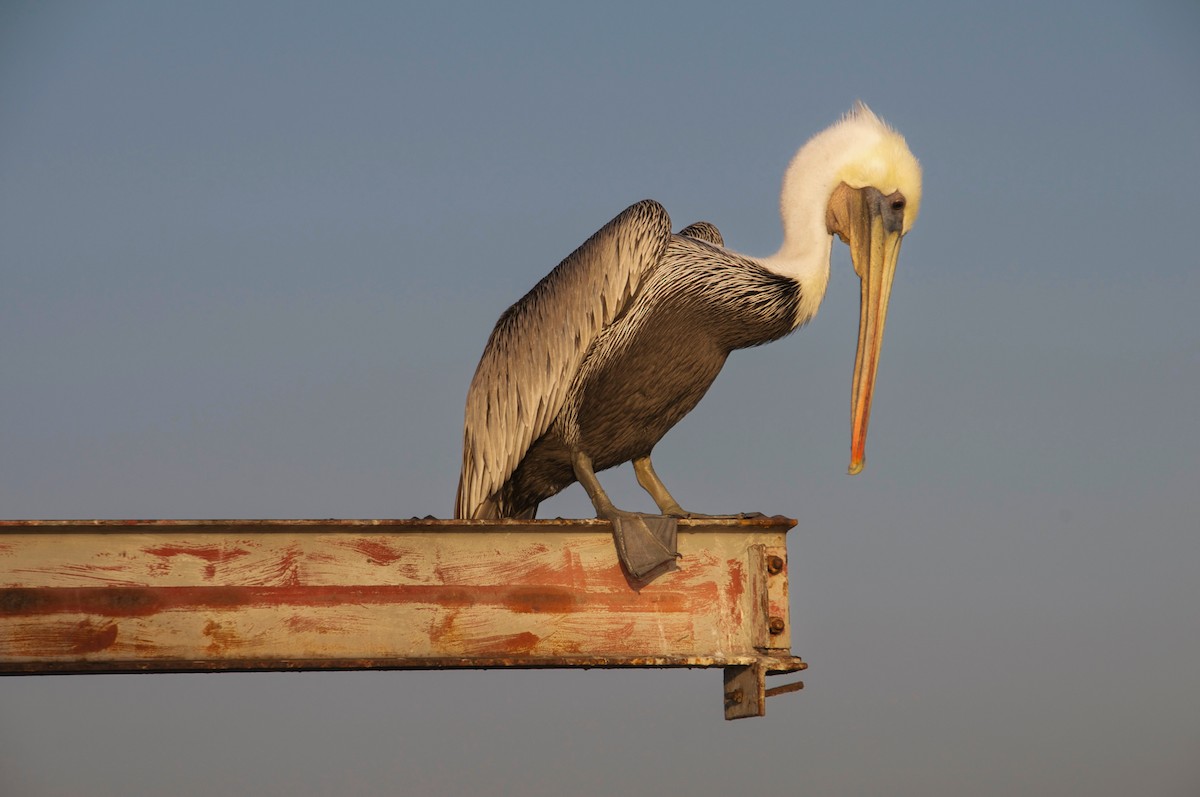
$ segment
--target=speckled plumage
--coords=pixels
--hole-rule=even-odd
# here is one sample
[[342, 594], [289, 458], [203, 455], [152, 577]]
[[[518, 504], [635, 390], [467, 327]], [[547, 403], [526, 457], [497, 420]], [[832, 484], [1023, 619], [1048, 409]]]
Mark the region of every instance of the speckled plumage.
[[646, 454], [702, 398], [732, 350], [776, 340], [795, 328], [800, 294], [799, 283], [720, 247], [721, 237], [715, 226], [701, 221], [672, 236], [668, 214], [658, 203], [647, 200], [630, 207], [592, 237], [501, 316], [489, 340], [469, 392], [465, 428], [463, 466], [456, 511], [459, 517], [532, 517], [538, 504], [575, 481], [570, 452], [576, 446], [588, 454], [598, 472]]
[[727, 250], [715, 226], [701, 221], [673, 235], [667, 212], [649, 199], [631, 206], [596, 233], [502, 315], [490, 337], [468, 393], [456, 517], [532, 517], [539, 503], [579, 479], [600, 515], [619, 525], [630, 515], [613, 506], [594, 473], [632, 459], [639, 482], [666, 516], [685, 514], [650, 466], [650, 450], [704, 395], [732, 350], [776, 340], [814, 317], [826, 291], [834, 233], [850, 246], [852, 262], [862, 282], [859, 339], [852, 392], [851, 474], [861, 470], [872, 391], [899, 242], [915, 220], [921, 197], [920, 167], [901, 136], [859, 102], [847, 115], [803, 145], [785, 171], [780, 201], [784, 240], [777, 254], [756, 260]]

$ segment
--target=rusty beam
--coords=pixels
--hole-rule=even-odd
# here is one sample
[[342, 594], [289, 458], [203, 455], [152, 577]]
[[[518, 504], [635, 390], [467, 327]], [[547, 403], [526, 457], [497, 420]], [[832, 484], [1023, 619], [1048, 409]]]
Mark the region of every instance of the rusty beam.
[[[596, 520], [495, 521], [401, 520], [0, 520], [0, 674], [353, 669], [608, 667], [723, 667], [739, 686], [726, 689], [726, 717], [762, 715], [766, 696], [796, 687], [764, 688], [767, 674], [801, 671], [806, 665], [790, 653], [786, 533], [796, 522], [784, 517], [681, 520], [678, 568], [645, 585], [629, 581], [615, 560], [608, 523]], [[739, 690], [743, 698], [731, 712], [729, 695]]]

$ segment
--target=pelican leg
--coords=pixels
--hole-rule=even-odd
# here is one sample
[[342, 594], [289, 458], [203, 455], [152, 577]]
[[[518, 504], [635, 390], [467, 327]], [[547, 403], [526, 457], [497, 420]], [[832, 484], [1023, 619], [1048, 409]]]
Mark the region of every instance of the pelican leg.
[[617, 554], [624, 568], [634, 579], [641, 580], [653, 571], [675, 560], [679, 555], [677, 551], [677, 518], [657, 516], [619, 510], [615, 507], [599, 483], [590, 458], [586, 454], [577, 451], [573, 455], [572, 463], [576, 477], [591, 499], [598, 516], [609, 520], [612, 524]]
[[669, 492], [653, 468], [650, 455], [635, 458], [632, 462], [636, 477], [639, 483], [651, 496], [664, 515], [679, 517], [685, 517], [689, 515], [678, 503]]
[[671, 495], [653, 468], [649, 455], [632, 460], [632, 462], [638, 482], [652, 497], [664, 515], [682, 518], [702, 518], [739, 519], [764, 516], [760, 512], [741, 513], [729, 515], [714, 515], [690, 512], [683, 509]]

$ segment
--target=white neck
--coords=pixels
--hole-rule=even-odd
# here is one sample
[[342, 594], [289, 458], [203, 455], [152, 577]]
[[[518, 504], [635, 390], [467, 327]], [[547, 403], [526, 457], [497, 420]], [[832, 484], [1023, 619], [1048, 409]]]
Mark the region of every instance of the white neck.
[[814, 317], [825, 295], [829, 279], [831, 250], [833, 237], [827, 234], [822, 239], [805, 247], [789, 246], [791, 242], [785, 237], [784, 244], [776, 254], [756, 260], [764, 267], [776, 273], [795, 279], [801, 285], [801, 299], [795, 322], [796, 327], [806, 323]]
[[880, 188], [890, 185], [889, 158], [880, 156], [880, 145], [886, 144], [903, 151], [915, 172], [916, 186], [908, 190], [910, 202], [919, 201], [919, 168], [899, 136], [876, 117], [866, 106], [860, 103], [841, 120], [812, 138], [797, 152], [784, 175], [780, 203], [784, 240], [777, 254], [758, 260], [766, 268], [800, 282], [802, 298], [796, 321], [799, 326], [814, 317], [825, 294], [828, 283], [833, 236], [827, 229], [828, 204], [835, 189], [843, 181], [857, 188], [881, 180]]
[[835, 160], [830, 157], [831, 153], [830, 131], [813, 138], [796, 154], [784, 175], [780, 201], [780, 210], [783, 229], [783, 241], [778, 253], [758, 261], [766, 268], [800, 282], [802, 298], [796, 321], [797, 325], [805, 323], [814, 317], [825, 294], [829, 278], [830, 260], [833, 238], [826, 225], [827, 206], [836, 184]]

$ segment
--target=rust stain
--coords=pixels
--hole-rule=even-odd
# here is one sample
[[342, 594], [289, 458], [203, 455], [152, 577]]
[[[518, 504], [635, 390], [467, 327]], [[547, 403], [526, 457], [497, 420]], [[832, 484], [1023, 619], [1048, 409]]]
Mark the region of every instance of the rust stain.
[[104, 588], [83, 593], [94, 598], [99, 598], [97, 607], [89, 612], [111, 616], [137, 616], [154, 614], [160, 610], [158, 597], [154, 590], [142, 588]]
[[527, 631], [515, 634], [487, 636], [468, 641], [465, 645], [465, 652], [471, 655], [518, 655], [531, 653], [541, 641], [541, 637], [531, 632]]
[[50, 605], [52, 598], [49, 590], [37, 589], [7, 588], [0, 591], [0, 615], [19, 615], [41, 613], [46, 606]]
[[16, 588], [0, 591], [0, 615], [25, 616], [71, 613], [82, 613], [113, 617], [149, 616], [170, 609], [200, 607], [233, 608], [249, 602], [245, 588], [217, 587], [136, 588], [116, 587], [74, 587], [70, 588]]
[[292, 631], [298, 633], [315, 633], [320, 634], [341, 633], [345, 631], [344, 625], [333, 620], [317, 618], [301, 615], [293, 615], [286, 619], [286, 626]]
[[578, 610], [585, 597], [569, 590], [544, 587], [518, 587], [509, 591], [502, 602], [505, 607], [517, 613], [564, 613]]
[[788, 587], [788, 570], [787, 553], [785, 548], [768, 548], [767, 553], [777, 556], [783, 563], [782, 569], [768, 583], [768, 594], [769, 614], [774, 616], [787, 617], [789, 612]]
[[428, 632], [431, 642], [436, 646], [441, 646], [444, 640], [453, 638], [455, 631], [454, 627], [460, 613], [460, 609], [451, 609], [435, 616], [430, 624]]
[[[76, 529], [88, 531], [122, 530], [129, 527], [166, 530], [193, 529], [207, 531], [309, 531], [320, 533], [330, 528], [347, 529], [390, 529], [398, 531], [498, 531], [505, 533], [511, 530], [536, 529], [545, 530], [582, 528], [604, 530], [610, 528], [607, 521], [592, 519], [484, 519], [478, 520], [440, 519], [429, 516], [424, 518], [350, 519], [166, 519], [0, 520], [0, 530], [13, 533], [30, 532], [64, 532]], [[776, 515], [728, 519], [699, 518], [680, 520], [680, 530], [686, 533], [694, 529], [710, 529], [735, 532], [745, 529], [790, 529], [796, 525], [796, 519]]]
[[567, 586], [575, 588], [584, 586], [584, 570], [581, 558], [578, 551], [571, 547], [565, 547], [562, 552], [563, 561], [561, 568], [561, 573], [568, 582]]
[[153, 662], [122, 660], [85, 659], [8, 663], [0, 662], [0, 674], [54, 674], [182, 672], [278, 672], [380, 669], [385, 670], [484, 669], [507, 668], [538, 669], [553, 668], [614, 669], [637, 668], [705, 668], [756, 665], [764, 665], [769, 675], [807, 670], [807, 664], [797, 657], [754, 655], [588, 655], [551, 656], [535, 654], [522, 656], [468, 656], [460, 655], [404, 656], [302, 657], [280, 660], [276, 658], [243, 657], [210, 661], [159, 659]]
[[114, 617], [146, 616], [172, 610], [233, 609], [248, 607], [366, 605], [391, 604], [400, 605], [425, 604], [446, 608], [496, 606], [518, 613], [632, 612], [681, 613], [700, 613], [719, 599], [717, 584], [705, 581], [677, 591], [649, 590], [638, 593], [627, 590], [591, 592], [542, 586], [343, 585], [110, 587], [10, 588], [0, 590], [0, 618], [71, 613], [83, 613]]
[[742, 609], [742, 597], [745, 591], [745, 571], [743, 563], [737, 559], [728, 559], [727, 564], [729, 576], [726, 586], [729, 603], [731, 618], [735, 626], [740, 626], [744, 619]]
[[110, 617], [130, 617], [153, 615], [162, 608], [157, 589], [121, 587], [36, 587], [27, 589], [18, 588], [0, 590], [0, 615], [17, 616], [44, 615], [60, 615], [64, 613], [84, 613], [88, 615], [102, 615]]
[[[593, 521], [494, 523], [360, 521], [190, 522], [157, 522], [73, 549], [55, 548], [45, 536], [74, 526], [34, 526], [44, 538], [31, 550], [38, 558], [22, 558], [28, 536], [16, 539], [15, 564], [29, 568], [44, 563], [54, 576], [0, 585], [0, 672], [8, 659], [33, 660], [29, 648], [40, 648], [53, 667], [102, 670], [96, 660], [110, 661], [109, 670], [228, 669], [263, 667], [337, 667], [322, 655], [375, 667], [457, 660], [453, 666], [479, 666], [484, 661], [526, 662], [515, 666], [608, 666], [580, 662], [674, 662], [671, 666], [704, 666], [696, 656], [728, 657], [733, 650], [758, 660], [738, 626], [756, 612], [757, 571], [735, 552], [745, 547], [735, 539], [690, 538], [680, 568], [649, 584], [630, 585], [612, 553], [606, 525]], [[786, 604], [786, 584], [774, 583], [764, 600]]]
[[116, 640], [118, 633], [118, 626], [114, 623], [94, 626], [90, 620], [85, 619], [77, 624], [75, 631], [71, 639], [71, 652], [78, 654], [96, 653], [111, 647]]
[[203, 629], [203, 635], [210, 639], [207, 649], [210, 655], [221, 656], [229, 647], [240, 647], [244, 642], [235, 630], [213, 620], [208, 620]]
[[79, 621], [58, 622], [12, 627], [5, 635], [5, 644], [0, 646], [6, 657], [14, 655], [32, 657], [77, 656], [101, 652], [113, 646], [118, 636], [118, 626], [111, 622], [93, 622], [90, 618]]

